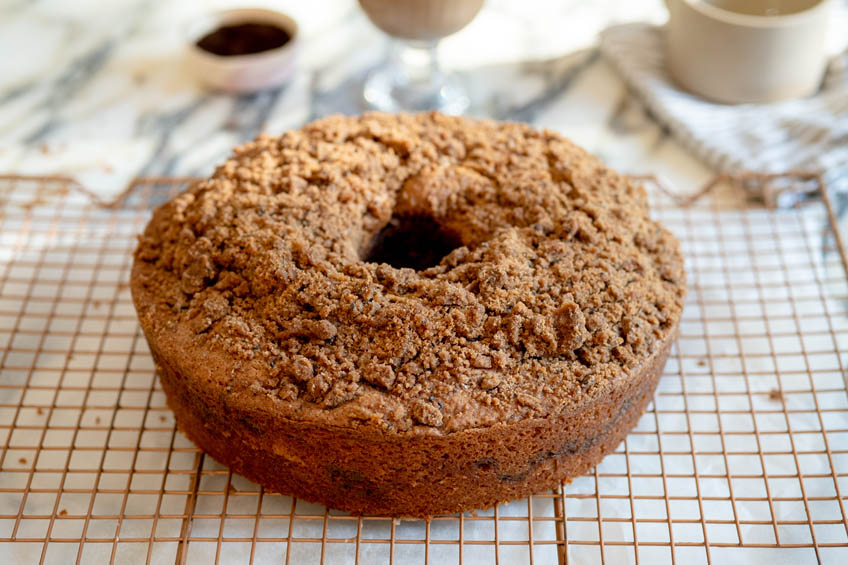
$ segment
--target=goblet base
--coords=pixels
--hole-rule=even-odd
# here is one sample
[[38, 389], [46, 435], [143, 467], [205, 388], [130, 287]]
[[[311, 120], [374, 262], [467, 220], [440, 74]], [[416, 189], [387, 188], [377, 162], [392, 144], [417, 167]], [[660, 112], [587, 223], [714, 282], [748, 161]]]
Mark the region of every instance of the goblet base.
[[443, 113], [456, 115], [464, 112], [470, 107], [470, 99], [461, 82], [455, 75], [440, 73], [426, 81], [410, 81], [392, 65], [385, 65], [374, 70], [366, 78], [363, 90], [363, 98], [369, 107], [376, 110], [388, 112], [417, 112], [437, 110]]

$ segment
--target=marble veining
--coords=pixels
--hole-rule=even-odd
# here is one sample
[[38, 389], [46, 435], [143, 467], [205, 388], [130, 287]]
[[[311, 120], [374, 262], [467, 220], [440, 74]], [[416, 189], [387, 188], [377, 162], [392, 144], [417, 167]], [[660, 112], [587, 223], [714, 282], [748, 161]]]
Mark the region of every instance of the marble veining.
[[[16, 2], [0, 7], [0, 66], [0, 156], [0, 173], [68, 174], [105, 197], [119, 192], [131, 178], [141, 175], [205, 175], [234, 147], [263, 131], [278, 133], [331, 113], [357, 113], [364, 110], [358, 91], [366, 72], [382, 60], [386, 41], [351, 0], [325, 0], [319, 3], [281, 1], [264, 4], [294, 15], [303, 30], [298, 71], [290, 82], [277, 89], [235, 97], [203, 90], [186, 72], [182, 56], [188, 24], [214, 9], [239, 3], [209, 1], [186, 3], [149, 0], [108, 4], [87, 0], [70, 4], [59, 2]], [[444, 41], [440, 53], [444, 66], [462, 74], [475, 99], [472, 115], [528, 122], [562, 132], [625, 171], [659, 171], [688, 185], [702, 181], [711, 173], [677, 147], [628, 93], [620, 80], [600, 57], [594, 43], [598, 32], [611, 23], [631, 20], [662, 21], [666, 14], [660, 1], [634, 3], [617, 0], [559, 2], [490, 0], [471, 26]]]

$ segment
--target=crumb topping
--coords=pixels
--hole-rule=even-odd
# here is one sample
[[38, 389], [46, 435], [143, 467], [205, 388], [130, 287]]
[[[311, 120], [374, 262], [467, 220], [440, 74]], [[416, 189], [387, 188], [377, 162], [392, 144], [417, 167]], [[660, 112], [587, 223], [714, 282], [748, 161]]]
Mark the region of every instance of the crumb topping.
[[677, 327], [686, 290], [682, 258], [677, 240], [649, 216], [644, 190], [606, 168], [600, 161], [558, 135], [519, 124], [430, 115], [367, 114], [360, 117], [330, 117], [278, 137], [262, 137], [243, 146], [207, 180], [199, 182], [156, 210], [136, 250], [133, 289], [143, 326], [158, 339], [172, 339], [175, 327], [189, 328], [191, 337], [182, 349], [217, 349], [254, 369], [232, 380], [288, 409], [306, 406], [401, 430], [421, 425], [445, 432], [545, 414], [595, 393], [639, 367]]

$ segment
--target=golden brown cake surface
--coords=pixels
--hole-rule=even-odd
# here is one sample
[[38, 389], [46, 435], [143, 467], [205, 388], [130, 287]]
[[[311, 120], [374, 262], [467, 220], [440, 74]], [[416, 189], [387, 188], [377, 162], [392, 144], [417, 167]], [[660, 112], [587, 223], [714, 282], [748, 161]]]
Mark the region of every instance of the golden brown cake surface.
[[[217, 172], [158, 209], [140, 240], [131, 281], [136, 308], [180, 426], [206, 450], [267, 487], [355, 511], [415, 515], [489, 505], [574, 476], [615, 448], [649, 401], [678, 324], [686, 283], [677, 240], [649, 217], [644, 192], [559, 135], [521, 125], [442, 116], [369, 114], [359, 117], [331, 117], [277, 137], [262, 137], [241, 147]], [[473, 497], [444, 498], [465, 483]]]

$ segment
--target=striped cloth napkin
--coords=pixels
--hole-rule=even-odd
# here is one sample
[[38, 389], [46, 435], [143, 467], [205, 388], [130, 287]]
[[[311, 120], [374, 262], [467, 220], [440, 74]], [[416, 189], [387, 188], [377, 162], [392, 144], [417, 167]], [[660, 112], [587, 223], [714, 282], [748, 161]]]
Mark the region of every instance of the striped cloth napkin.
[[[602, 54], [617, 70], [633, 90], [642, 98], [656, 118], [665, 125], [680, 142], [719, 174], [737, 174], [748, 171], [763, 173], [779, 173], [795, 170], [821, 173], [831, 189], [848, 191], [848, 51], [832, 59], [819, 92], [808, 98], [770, 104], [724, 105], [707, 101], [680, 89], [670, 78], [665, 69], [662, 28], [650, 24], [635, 23], [615, 26], [602, 31], [600, 46]], [[817, 187], [811, 183], [787, 181], [770, 187], [768, 194], [763, 193], [763, 183], [748, 183], [744, 185], [775, 207], [793, 205], [801, 194]]]

